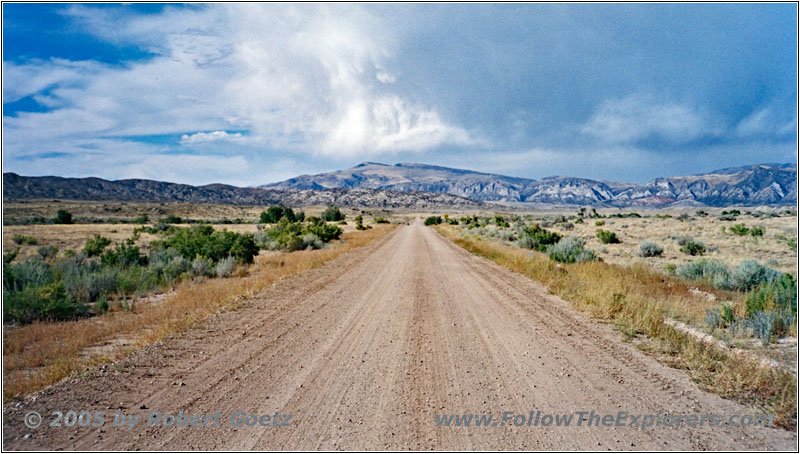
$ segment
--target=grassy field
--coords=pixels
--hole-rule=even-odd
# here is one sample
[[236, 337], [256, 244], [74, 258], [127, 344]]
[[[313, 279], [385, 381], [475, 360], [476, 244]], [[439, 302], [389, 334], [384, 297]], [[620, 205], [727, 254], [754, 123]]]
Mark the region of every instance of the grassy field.
[[[766, 262], [770, 260], [772, 267], [781, 271], [797, 274], [797, 214], [793, 207], [774, 208], [732, 207], [728, 208], [704, 208], [705, 215], [697, 215], [698, 208], [677, 208], [656, 210], [630, 209], [598, 209], [597, 213], [605, 218], [584, 218], [583, 223], [576, 223], [578, 209], [559, 209], [544, 211], [507, 211], [500, 209], [492, 211], [448, 212], [449, 217], [509, 215], [519, 216], [531, 222], [540, 222], [549, 229], [566, 236], [576, 236], [585, 240], [587, 248], [593, 249], [605, 262], [627, 265], [641, 263], [661, 269], [667, 264], [680, 265], [698, 259], [680, 251], [680, 245], [673, 237], [688, 236], [705, 244], [708, 250], [703, 257], [718, 260], [730, 266], [736, 266], [742, 259], [753, 258]], [[637, 256], [641, 241], [652, 241], [664, 248], [663, 256], [645, 258]], [[729, 229], [736, 224], [743, 224], [749, 228], [760, 226], [765, 229], [762, 237], [748, 235], [738, 236]], [[618, 244], [601, 244], [596, 235], [597, 228], [615, 232], [622, 241]], [[722, 211], [739, 210], [742, 214], [735, 216], [735, 220], [723, 220]], [[633, 213], [640, 214], [641, 218], [630, 217], [622, 218], [608, 217], [617, 214]], [[416, 213], [425, 218], [432, 213]], [[681, 221], [680, 216], [688, 217]]]

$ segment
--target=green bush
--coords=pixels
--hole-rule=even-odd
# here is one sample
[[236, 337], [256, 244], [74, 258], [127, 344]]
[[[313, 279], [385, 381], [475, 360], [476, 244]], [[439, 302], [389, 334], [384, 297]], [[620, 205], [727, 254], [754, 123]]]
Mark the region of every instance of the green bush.
[[14, 243], [20, 245], [24, 244], [31, 245], [35, 245], [39, 242], [38, 241], [35, 237], [31, 236], [21, 235], [17, 234], [19, 235], [14, 235], [12, 239]]
[[603, 226], [605, 225], [605, 221], [595, 221], [595, 226], [599, 226], [597, 227]]
[[92, 257], [101, 255], [105, 248], [111, 244], [111, 240], [98, 234], [94, 234], [91, 238], [87, 239], [83, 251], [88, 257]]
[[42, 259], [47, 260], [51, 260], [55, 259], [59, 249], [57, 247], [50, 245], [46, 246], [38, 248], [37, 252]]
[[745, 225], [746, 224], [738, 223], [740, 224], [735, 224], [732, 226], [730, 226], [728, 230], [736, 235], [741, 236], [747, 235], [750, 231]]
[[757, 226], [750, 228], [749, 232], [751, 236], [756, 237], [761, 237], [764, 235], [765, 229], [763, 226]]
[[441, 216], [430, 216], [425, 219], [424, 224], [424, 225], [428, 226], [433, 225], [437, 225], [442, 224], [443, 220]]
[[28, 323], [38, 320], [68, 320], [87, 313], [89, 309], [84, 305], [72, 301], [66, 293], [64, 283], [58, 282], [42, 286], [26, 286], [18, 292], [12, 293], [4, 291], [3, 304], [3, 315], [4, 323]]
[[706, 246], [701, 242], [697, 242], [690, 238], [687, 238], [680, 249], [680, 251], [693, 256], [703, 255], [706, 251]]
[[331, 205], [326, 208], [326, 210], [322, 213], [321, 218], [325, 221], [329, 221], [336, 222], [345, 220], [346, 216], [342, 213], [338, 207], [339, 206]]
[[368, 226], [363, 225], [363, 216], [359, 215], [355, 218], [356, 224], [356, 229], [359, 230], [366, 230], [371, 228], [371, 226], [366, 225]]
[[147, 224], [149, 221], [149, 217], [146, 213], [142, 213], [136, 218], [134, 222], [138, 224]]
[[621, 241], [614, 232], [601, 229], [597, 229], [596, 235], [602, 244], [612, 244], [621, 243]]
[[180, 217], [173, 214], [168, 214], [167, 216], [159, 221], [163, 224], [179, 224], [183, 223], [183, 219]]
[[56, 224], [72, 224], [73, 222], [72, 214], [66, 210], [62, 209], [57, 212], [56, 216], [53, 221]]
[[302, 212], [296, 213], [291, 208], [280, 205], [273, 205], [268, 208], [267, 211], [261, 213], [259, 222], [272, 224], [276, 223], [285, 217], [290, 222], [303, 221], [306, 215]]
[[19, 253], [20, 249], [16, 248], [8, 251], [3, 254], [3, 263], [5, 264], [9, 264], [16, 258]]
[[506, 221], [504, 217], [499, 215], [495, 215], [493, 219], [493, 223], [499, 227], [506, 228], [510, 227], [510, 224]]
[[134, 244], [133, 240], [128, 239], [122, 242], [117, 243], [113, 249], [107, 250], [102, 254], [101, 259], [102, 263], [109, 266], [113, 266], [126, 267], [134, 265], [147, 265], [147, 257], [142, 255], [138, 246]]
[[336, 225], [332, 225], [321, 221], [315, 221], [310, 223], [305, 227], [304, 232], [316, 235], [322, 242], [327, 243], [335, 239], [339, 239], [343, 232], [341, 228]]
[[[388, 224], [391, 222], [385, 218], [377, 217], [373, 219], [376, 224]], [[458, 221], [454, 219], [449, 220], [451, 221], [455, 221], [455, 224], [458, 224]]]
[[258, 252], [258, 248], [255, 243], [253, 235], [248, 233], [242, 234], [226, 231], [215, 231], [210, 225], [197, 225], [186, 228], [177, 228], [167, 235], [164, 240], [153, 242], [152, 248], [174, 248], [185, 260], [193, 260], [198, 256], [209, 258], [215, 263], [228, 256], [233, 256], [241, 263], [252, 263], [254, 257]]
[[521, 247], [536, 250], [541, 252], [545, 252], [548, 246], [558, 243], [563, 238], [559, 233], [543, 229], [539, 224], [535, 223], [530, 226], [522, 226], [517, 230], [518, 238], [517, 244]]
[[555, 244], [550, 245], [546, 250], [550, 258], [555, 261], [565, 263], [575, 263], [587, 261], [595, 261], [597, 258], [593, 251], [584, 249], [584, 242], [581, 238], [570, 236], [562, 239]]
[[308, 218], [310, 222], [305, 226], [299, 222], [290, 222], [284, 218], [267, 230], [258, 233], [255, 237], [255, 242], [258, 247], [271, 250], [281, 250], [289, 252], [304, 249], [319, 249], [329, 242], [340, 237], [342, 233], [342, 229], [336, 225], [328, 224], [318, 217], [312, 216]]

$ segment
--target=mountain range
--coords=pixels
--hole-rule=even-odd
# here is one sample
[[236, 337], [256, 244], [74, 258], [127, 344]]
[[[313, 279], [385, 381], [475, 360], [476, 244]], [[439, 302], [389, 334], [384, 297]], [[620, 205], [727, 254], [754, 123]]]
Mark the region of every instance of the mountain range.
[[3, 173], [3, 200], [42, 199], [216, 203], [246, 205], [266, 205], [277, 203], [298, 206], [337, 204], [341, 206], [432, 209], [448, 207], [457, 208], [480, 208], [486, 203], [514, 206], [535, 206], [545, 204], [617, 207], [721, 206], [740, 205], [785, 205], [797, 203], [797, 167], [791, 164], [761, 164], [719, 170], [703, 174], [660, 178], [641, 184], [558, 176], [539, 179], [529, 179], [415, 163], [386, 164], [366, 162], [349, 169], [314, 175], [306, 175], [258, 187], [239, 187], [221, 184], [197, 186], [140, 179], [130, 179], [111, 181], [98, 178], [28, 177], [10, 173]]
[[309, 189], [267, 189], [216, 184], [197, 186], [140, 179], [130, 179], [111, 181], [98, 178], [66, 178], [53, 176], [35, 177], [21, 176], [14, 173], [3, 173], [3, 201], [34, 199], [45, 199], [144, 202], [182, 202], [262, 206], [280, 203], [290, 206], [328, 205], [333, 204], [346, 207], [433, 209], [450, 207], [461, 208], [480, 208], [484, 203], [457, 196], [424, 192], [400, 192], [384, 189], [372, 189], [366, 188], [321, 190]]
[[365, 188], [444, 193], [486, 202], [520, 204], [561, 204], [621, 207], [632, 206], [707, 206], [795, 204], [797, 200], [797, 167], [791, 164], [762, 164], [717, 170], [706, 174], [658, 178], [643, 184], [617, 182], [560, 176], [538, 179], [530, 179], [413, 163], [401, 163], [390, 165], [372, 162], [366, 162], [349, 169], [314, 175], [305, 175], [261, 187], [273, 189], [300, 189]]

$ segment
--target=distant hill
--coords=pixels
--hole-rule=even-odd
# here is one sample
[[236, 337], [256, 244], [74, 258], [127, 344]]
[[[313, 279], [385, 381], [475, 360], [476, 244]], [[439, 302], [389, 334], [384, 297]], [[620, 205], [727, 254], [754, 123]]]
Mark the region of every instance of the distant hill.
[[144, 202], [185, 202], [242, 205], [267, 205], [281, 203], [292, 206], [326, 205], [331, 204], [347, 207], [426, 209], [447, 208], [480, 208], [483, 203], [465, 198], [446, 194], [414, 192], [400, 192], [384, 189], [370, 189], [366, 188], [321, 190], [311, 189], [279, 189], [245, 188], [219, 184], [196, 186], [140, 179], [131, 179], [111, 181], [98, 178], [28, 177], [10, 173], [3, 173], [3, 201], [30, 199], [47, 199]]
[[763, 164], [720, 170], [704, 174], [655, 179], [645, 184], [626, 183], [557, 176], [536, 180], [421, 164], [403, 163], [392, 165], [370, 162], [366, 162], [349, 169], [314, 175], [305, 175], [261, 187], [272, 189], [308, 189], [353, 188], [387, 189], [395, 191], [416, 191], [449, 194], [489, 202], [564, 204], [624, 207], [631, 206], [717, 206], [740, 205], [794, 204], [797, 200], [797, 167], [789, 164]]

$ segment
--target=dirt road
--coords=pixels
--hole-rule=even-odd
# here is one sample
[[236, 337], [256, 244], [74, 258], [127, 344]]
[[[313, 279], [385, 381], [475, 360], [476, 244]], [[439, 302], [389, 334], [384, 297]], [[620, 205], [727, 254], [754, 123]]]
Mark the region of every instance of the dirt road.
[[[99, 369], [85, 378], [61, 383], [31, 400], [4, 408], [4, 448], [9, 449], [263, 449], [286, 450], [339, 449], [459, 450], [524, 449], [684, 449], [794, 449], [795, 434], [779, 429], [687, 427], [673, 428], [589, 427], [574, 420], [571, 427], [515, 426], [512, 422], [486, 427], [437, 427], [436, 414], [491, 414], [499, 423], [505, 410], [528, 416], [531, 410], [557, 414], [594, 410], [597, 414], [656, 413], [734, 415], [754, 411], [697, 389], [682, 372], [665, 367], [624, 342], [610, 328], [585, 318], [538, 284], [462, 250], [417, 222], [292, 280], [284, 281], [243, 309], [217, 316], [197, 329], [134, 354], [125, 364]], [[179, 411], [189, 414], [221, 414], [218, 428], [208, 416], [209, 427], [145, 427], [150, 412], [177, 415]], [[106, 411], [103, 427], [49, 427], [52, 411]], [[272, 416], [267, 426], [231, 427], [230, 418], [236, 412]], [[132, 429], [112, 426], [115, 411], [142, 417]], [[45, 415], [45, 424], [33, 431], [21, 423], [30, 410]], [[284, 415], [274, 427], [274, 413]]]

